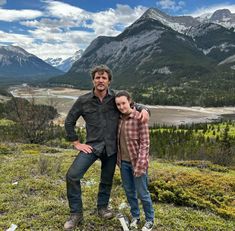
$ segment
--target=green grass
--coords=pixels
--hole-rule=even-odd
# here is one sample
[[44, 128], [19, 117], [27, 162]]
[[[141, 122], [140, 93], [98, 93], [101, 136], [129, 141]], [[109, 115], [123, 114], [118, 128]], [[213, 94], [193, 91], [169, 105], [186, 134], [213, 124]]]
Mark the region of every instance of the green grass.
[[16, 123], [11, 120], [5, 119], [0, 119], [0, 126], [11, 126], [15, 124]]
[[[19, 230], [63, 230], [63, 225], [69, 213], [66, 195], [65, 175], [76, 154], [76, 150], [64, 149], [59, 149], [36, 145], [14, 145], [14, 149], [12, 149], [13, 144], [9, 145], [5, 144], [0, 156], [0, 230], [5, 230], [12, 224], [16, 224]], [[234, 230], [235, 226], [234, 211], [235, 172], [231, 170], [224, 172], [216, 172], [209, 169], [200, 170], [194, 167], [179, 166], [171, 163], [162, 163], [152, 160], [149, 173], [150, 177], [150, 190], [154, 203], [156, 223], [156, 230], [214, 230]], [[122, 230], [119, 222], [116, 218], [106, 221], [99, 219], [96, 214], [91, 214], [96, 207], [96, 199], [98, 187], [100, 171], [100, 162], [97, 161], [88, 171], [82, 181], [83, 198], [85, 219], [84, 225], [76, 230], [96, 231], [94, 230], [113, 230], [117, 231]], [[120, 204], [126, 201], [121, 184], [119, 169], [116, 169], [110, 205], [117, 212]], [[217, 191], [222, 199], [213, 205], [213, 199], [217, 199]], [[121, 211], [129, 217], [129, 209], [126, 208]], [[219, 208], [225, 210], [220, 212]]]

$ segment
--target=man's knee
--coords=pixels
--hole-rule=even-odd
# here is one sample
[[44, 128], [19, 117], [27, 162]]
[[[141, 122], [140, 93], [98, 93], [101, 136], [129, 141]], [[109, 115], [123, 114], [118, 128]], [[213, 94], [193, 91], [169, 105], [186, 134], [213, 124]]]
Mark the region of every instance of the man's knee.
[[82, 175], [77, 172], [79, 171], [76, 171], [72, 168], [71, 168], [67, 171], [66, 176], [66, 181], [69, 182], [79, 181], [82, 177]]

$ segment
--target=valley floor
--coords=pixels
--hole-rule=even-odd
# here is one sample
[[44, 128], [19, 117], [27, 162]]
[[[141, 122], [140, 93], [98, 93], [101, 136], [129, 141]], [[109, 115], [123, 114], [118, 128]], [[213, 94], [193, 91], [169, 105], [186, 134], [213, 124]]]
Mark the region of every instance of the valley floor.
[[[156, 105], [158, 106], [150, 105], [149, 106], [151, 113], [150, 122], [150, 126], [157, 124], [175, 125], [191, 123], [211, 122], [212, 121], [217, 120], [223, 116], [224, 114], [233, 116], [233, 119], [235, 119], [235, 107], [212, 107], [208, 108], [196, 107], [166, 106]], [[72, 105], [76, 101], [77, 97], [88, 92], [87, 90], [83, 90], [68, 88], [61, 87], [49, 88], [36, 88], [30, 87], [26, 85], [19, 85], [10, 88], [9, 90], [14, 96], [18, 97], [27, 98], [28, 100], [33, 99], [36, 103], [40, 104], [44, 104], [54, 106], [58, 111], [60, 115], [55, 122], [62, 125], [66, 116]], [[79, 119], [78, 124], [80, 126], [84, 125], [83, 119]]]

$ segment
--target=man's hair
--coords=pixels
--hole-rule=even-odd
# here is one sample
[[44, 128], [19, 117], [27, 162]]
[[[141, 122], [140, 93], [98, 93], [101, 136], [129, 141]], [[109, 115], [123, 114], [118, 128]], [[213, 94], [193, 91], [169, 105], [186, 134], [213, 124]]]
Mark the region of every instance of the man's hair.
[[94, 81], [94, 79], [96, 72], [102, 72], [100, 73], [106, 72], [108, 75], [109, 81], [113, 80], [112, 79], [112, 72], [109, 68], [109, 67], [103, 64], [99, 65], [98, 65], [92, 68], [90, 72], [92, 78]]
[[134, 102], [129, 92], [127, 91], [118, 91], [120, 92], [116, 93], [115, 98], [125, 96], [130, 103], [130, 106], [133, 107], [134, 106]]

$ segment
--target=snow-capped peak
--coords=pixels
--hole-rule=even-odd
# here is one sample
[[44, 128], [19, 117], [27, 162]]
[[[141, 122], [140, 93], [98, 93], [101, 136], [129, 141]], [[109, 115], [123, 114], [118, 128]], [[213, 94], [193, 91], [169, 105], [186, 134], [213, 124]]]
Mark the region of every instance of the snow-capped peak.
[[230, 12], [230, 10], [226, 9], [219, 9], [212, 13], [206, 15], [202, 15], [196, 18], [196, 19], [202, 23], [206, 23], [209, 22], [218, 24], [230, 29], [230, 28], [235, 27], [235, 14]]
[[31, 54], [24, 50], [23, 48], [16, 46], [8, 45], [10, 46], [0, 46], [0, 50], [2, 54], [9, 55], [13, 55], [11, 54], [17, 55], [22, 57], [26, 57], [35, 56]]
[[197, 26], [193, 27], [191, 27], [186, 33], [186, 35], [190, 36], [194, 38], [195, 37], [204, 35], [210, 32], [210, 31], [217, 30], [218, 30], [223, 27], [217, 24], [211, 23], [204, 23], [203, 25], [203, 23]]
[[60, 58], [48, 58], [44, 61], [46, 62], [53, 66], [53, 67], [57, 67], [56, 68], [65, 72], [66, 72], [70, 69], [74, 62], [78, 60], [82, 55], [83, 54], [83, 50], [79, 49], [81, 50], [76, 51], [73, 56], [69, 57], [70, 58], [63, 59], [59, 57]]
[[180, 33], [184, 33], [186, 31], [192, 26], [199, 24], [199, 23], [197, 20], [190, 16], [170, 16], [164, 13], [159, 10], [154, 8], [150, 8], [143, 14], [139, 20], [140, 21], [144, 19], [148, 18], [159, 21], [164, 25], [167, 26]]

